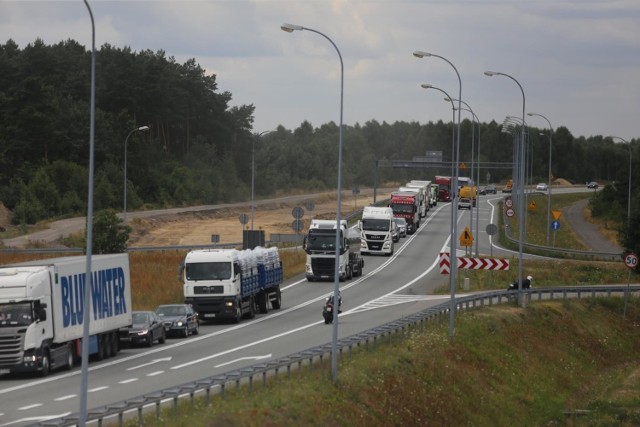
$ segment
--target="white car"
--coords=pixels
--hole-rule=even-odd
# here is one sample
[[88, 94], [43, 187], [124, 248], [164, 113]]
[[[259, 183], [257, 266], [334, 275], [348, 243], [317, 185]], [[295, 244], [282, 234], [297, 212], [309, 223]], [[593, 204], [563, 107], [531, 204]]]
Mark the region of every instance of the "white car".
[[547, 191], [548, 187], [546, 183], [538, 183], [536, 187], [536, 190], [539, 191]]
[[406, 218], [394, 218], [394, 222], [395, 222], [398, 228], [398, 231], [399, 237], [406, 237], [407, 233], [407, 223], [405, 219]]
[[467, 198], [460, 198], [458, 204], [458, 210], [463, 209], [467, 209], [471, 210], [472, 206], [472, 204], [471, 199]]

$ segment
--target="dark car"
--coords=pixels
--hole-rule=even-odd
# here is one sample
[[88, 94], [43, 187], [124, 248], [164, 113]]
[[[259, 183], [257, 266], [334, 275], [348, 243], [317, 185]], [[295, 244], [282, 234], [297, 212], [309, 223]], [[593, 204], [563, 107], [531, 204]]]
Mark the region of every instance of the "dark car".
[[511, 193], [512, 191], [512, 189], [510, 187], [506, 186], [504, 188], [503, 186], [502, 193]]
[[405, 218], [394, 218], [394, 222], [395, 222], [398, 228], [398, 233], [399, 237], [403, 238], [407, 236], [407, 223]]
[[597, 182], [590, 182], [587, 184], [587, 188], [592, 189], [598, 189], [599, 185]]
[[497, 194], [497, 190], [495, 185], [491, 184], [490, 184], [486, 186], [485, 190], [486, 194]]
[[128, 342], [135, 345], [142, 344], [151, 347], [156, 340], [160, 343], [164, 343], [166, 336], [164, 326], [154, 311], [132, 311], [132, 326], [125, 328], [121, 328], [119, 332], [120, 336], [120, 341], [124, 342]]
[[190, 304], [167, 304], [158, 306], [155, 312], [161, 320], [166, 334], [187, 337], [191, 333], [196, 336], [199, 332], [199, 322], [198, 315]]

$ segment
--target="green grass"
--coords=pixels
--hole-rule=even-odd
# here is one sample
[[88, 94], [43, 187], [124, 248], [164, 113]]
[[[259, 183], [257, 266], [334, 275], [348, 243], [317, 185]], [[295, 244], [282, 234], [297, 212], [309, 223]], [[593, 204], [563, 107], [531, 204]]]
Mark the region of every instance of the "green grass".
[[153, 416], [146, 417], [144, 425], [171, 426], [390, 426], [436, 425], [449, 426], [539, 426], [548, 425], [631, 426], [640, 424], [640, 387], [637, 357], [640, 347], [640, 300], [633, 298], [627, 306], [626, 317], [622, 317], [623, 301], [617, 297], [566, 301], [534, 302], [526, 310], [509, 305], [495, 306], [462, 313], [456, 317], [455, 337], [449, 337], [447, 320], [430, 322], [423, 332], [411, 331], [405, 338], [358, 351], [338, 364], [338, 382], [332, 382], [329, 360], [322, 367], [304, 368], [303, 372], [294, 371], [290, 379], [282, 374], [269, 380], [265, 387], [257, 380], [253, 389], [229, 387], [224, 399], [217, 394], [208, 408], [202, 400], [197, 400], [193, 409], [188, 402], [181, 403], [177, 411], [165, 410], [160, 421]]

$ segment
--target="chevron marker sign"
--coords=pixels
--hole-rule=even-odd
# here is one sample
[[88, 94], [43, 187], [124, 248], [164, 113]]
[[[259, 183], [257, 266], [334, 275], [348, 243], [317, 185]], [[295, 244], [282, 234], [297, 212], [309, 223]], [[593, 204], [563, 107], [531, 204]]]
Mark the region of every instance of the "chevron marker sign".
[[[457, 268], [460, 269], [505, 270], [509, 270], [509, 259], [480, 258], [457, 257]], [[440, 253], [440, 274], [450, 274], [450, 253]]]

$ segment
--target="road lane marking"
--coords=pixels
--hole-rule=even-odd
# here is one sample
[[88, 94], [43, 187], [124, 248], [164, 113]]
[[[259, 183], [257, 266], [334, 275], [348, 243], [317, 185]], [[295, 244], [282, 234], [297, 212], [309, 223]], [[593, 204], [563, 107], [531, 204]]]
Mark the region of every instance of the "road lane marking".
[[159, 375], [165, 372], [166, 371], [158, 371], [154, 372], [147, 374], [147, 377], [151, 377]]
[[164, 358], [156, 359], [155, 359], [150, 362], [128, 368], [125, 370], [129, 371], [133, 370], [152, 365], [158, 363], [163, 362], [167, 362], [172, 360], [172, 356]]
[[133, 382], [138, 381], [138, 378], [133, 378], [125, 380], [119, 382], [119, 384], [127, 384]]
[[44, 405], [41, 403], [35, 403], [37, 404], [33, 404], [18, 408], [18, 410], [22, 411], [31, 409], [42, 406]]
[[89, 394], [90, 393], [101, 391], [109, 388], [109, 386], [101, 386], [88, 390]]
[[56, 401], [62, 401], [70, 399], [77, 397], [77, 395], [75, 394], [70, 394], [72, 395], [68, 395], [60, 397], [53, 399]]
[[272, 354], [266, 354], [268, 355], [258, 356], [243, 357], [236, 359], [214, 366], [214, 368], [218, 368], [238, 362], [245, 360], [257, 360], [266, 359], [272, 357]]

